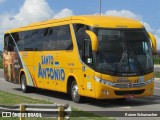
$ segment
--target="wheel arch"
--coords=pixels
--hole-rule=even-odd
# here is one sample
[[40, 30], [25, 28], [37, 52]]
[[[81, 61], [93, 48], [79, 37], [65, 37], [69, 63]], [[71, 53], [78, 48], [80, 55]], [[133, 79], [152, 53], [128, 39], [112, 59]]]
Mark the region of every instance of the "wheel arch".
[[[69, 75], [67, 81], [66, 87], [66, 91], [69, 95], [70, 93], [71, 85], [73, 81], [74, 81], [78, 82], [76, 81], [76, 77], [72, 75]], [[78, 84], [79, 83], [77, 83], [77, 84]]]
[[25, 74], [25, 71], [22, 69], [21, 68], [19, 75], [19, 85], [21, 82], [21, 78], [22, 74]]

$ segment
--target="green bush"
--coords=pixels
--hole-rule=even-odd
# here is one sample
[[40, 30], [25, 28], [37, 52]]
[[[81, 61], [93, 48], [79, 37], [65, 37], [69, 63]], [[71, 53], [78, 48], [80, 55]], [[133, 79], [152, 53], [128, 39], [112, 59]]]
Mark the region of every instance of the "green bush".
[[154, 64], [160, 64], [160, 51], [156, 51], [158, 52], [154, 54]]
[[0, 56], [0, 69], [4, 68], [3, 67], [3, 60]]

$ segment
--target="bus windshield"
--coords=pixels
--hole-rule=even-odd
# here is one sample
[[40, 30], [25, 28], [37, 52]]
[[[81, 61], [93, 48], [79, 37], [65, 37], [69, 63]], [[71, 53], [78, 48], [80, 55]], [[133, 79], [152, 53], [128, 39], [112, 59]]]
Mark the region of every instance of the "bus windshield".
[[153, 69], [153, 62], [151, 46], [149, 38], [145, 30], [143, 29], [123, 29], [119, 30], [111, 29], [113, 30], [97, 28], [93, 31], [95, 31], [98, 37], [99, 43], [99, 49], [97, 55], [97, 69], [103, 73], [110, 72], [114, 72], [114, 74], [119, 73], [129, 73], [134, 75], [141, 74], [150, 69]]

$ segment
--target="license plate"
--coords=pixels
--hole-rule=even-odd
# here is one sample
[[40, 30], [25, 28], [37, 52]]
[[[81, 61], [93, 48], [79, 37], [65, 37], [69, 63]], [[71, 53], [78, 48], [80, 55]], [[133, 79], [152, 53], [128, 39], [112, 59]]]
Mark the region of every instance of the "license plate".
[[134, 95], [130, 94], [128, 95], [123, 96], [126, 98], [134, 98]]

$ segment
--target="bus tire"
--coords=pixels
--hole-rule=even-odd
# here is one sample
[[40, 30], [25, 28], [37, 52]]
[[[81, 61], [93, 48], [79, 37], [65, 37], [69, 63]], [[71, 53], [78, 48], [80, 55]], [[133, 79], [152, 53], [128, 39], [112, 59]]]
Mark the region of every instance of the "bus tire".
[[70, 94], [71, 92], [71, 97], [74, 102], [76, 103], [80, 103], [82, 100], [82, 95], [81, 97], [78, 93], [78, 86], [76, 82], [77, 81], [73, 81], [71, 85], [71, 90]]
[[31, 87], [27, 86], [26, 78], [25, 74], [22, 74], [21, 77], [21, 89], [23, 93], [27, 93], [30, 92], [30, 88]]

